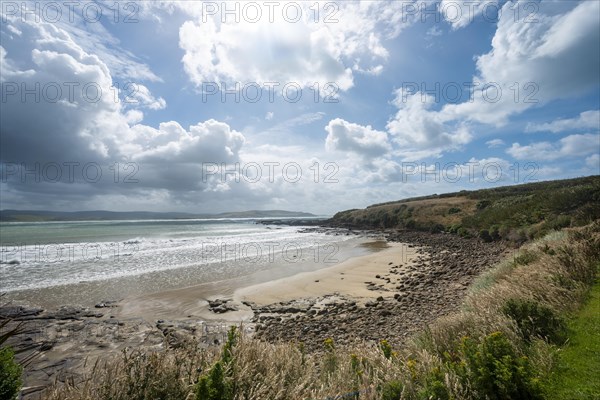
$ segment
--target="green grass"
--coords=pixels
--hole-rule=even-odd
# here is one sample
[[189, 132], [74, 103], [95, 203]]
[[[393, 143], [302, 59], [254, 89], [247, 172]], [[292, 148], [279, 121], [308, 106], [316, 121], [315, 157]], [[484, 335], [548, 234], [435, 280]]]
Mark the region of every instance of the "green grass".
[[561, 352], [559, 366], [557, 370], [550, 378], [546, 386], [546, 395], [549, 400], [569, 399], [578, 400], [600, 400], [600, 281], [596, 281], [591, 291], [590, 297], [587, 303], [570, 323], [569, 343]]

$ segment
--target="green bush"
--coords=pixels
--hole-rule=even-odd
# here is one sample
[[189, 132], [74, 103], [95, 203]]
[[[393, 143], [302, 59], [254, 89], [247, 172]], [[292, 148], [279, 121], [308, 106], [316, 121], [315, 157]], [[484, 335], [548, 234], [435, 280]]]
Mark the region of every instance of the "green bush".
[[561, 318], [551, 309], [531, 300], [509, 299], [502, 309], [503, 313], [513, 319], [516, 323], [524, 339], [528, 342], [537, 337], [544, 338], [550, 342], [556, 344], [563, 344], [566, 338], [566, 322]]
[[441, 400], [449, 400], [450, 396], [444, 380], [444, 374], [439, 368], [435, 368], [434, 370], [428, 373], [425, 377], [425, 387], [418, 392], [418, 399], [423, 400], [428, 400], [432, 399]]
[[200, 377], [196, 386], [196, 400], [233, 400], [235, 392], [232, 384], [231, 373], [234, 361], [233, 351], [238, 341], [238, 334], [235, 326], [232, 326], [228, 332], [228, 337], [223, 347], [221, 356], [221, 360], [216, 362], [212, 367], [207, 375]]
[[2, 347], [0, 350], [0, 399], [5, 400], [11, 400], [16, 399], [22, 383], [21, 379], [22, 367], [15, 361], [13, 350], [9, 347]]
[[482, 229], [479, 233], [479, 238], [483, 240], [485, 242], [489, 242], [493, 241], [492, 237], [487, 229]]
[[455, 214], [461, 212], [461, 209], [457, 207], [450, 207], [448, 210], [448, 214]]
[[542, 399], [541, 389], [534, 375], [532, 367], [527, 358], [523, 356], [519, 356], [508, 339], [500, 332], [495, 332], [485, 337], [479, 343], [470, 338], [463, 338], [461, 348], [463, 361], [453, 366], [461, 373], [467, 377], [477, 394], [477, 398], [493, 400], [533, 400]]
[[381, 392], [381, 400], [401, 400], [401, 398], [404, 387], [401, 381], [395, 380], [386, 382], [382, 387]]
[[221, 361], [217, 361], [214, 365], [207, 376], [201, 376], [197, 385], [196, 396], [196, 400], [232, 400], [233, 396], [230, 384], [226, 380]]
[[385, 340], [381, 340], [379, 346], [382, 352], [387, 359], [389, 359], [392, 357], [393, 351], [392, 347], [387, 340], [383, 339]]

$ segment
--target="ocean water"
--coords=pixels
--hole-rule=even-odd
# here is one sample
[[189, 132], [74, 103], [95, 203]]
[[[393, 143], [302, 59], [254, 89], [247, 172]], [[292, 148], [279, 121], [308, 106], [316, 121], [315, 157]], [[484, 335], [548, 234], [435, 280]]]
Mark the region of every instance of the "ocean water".
[[[315, 231], [303, 232], [303, 227], [277, 226], [266, 226], [247, 219], [228, 220], [168, 220], [65, 222], [0, 223], [0, 293], [43, 290], [102, 282], [108, 286], [121, 279], [127, 279], [131, 282], [147, 280], [149, 276], [161, 277], [167, 287], [167, 278], [185, 272], [189, 284], [205, 283], [246, 276], [284, 264], [291, 268], [296, 264], [330, 265], [338, 261], [339, 245], [352, 237], [330, 235]], [[162, 286], [153, 277], [154, 290]], [[186, 284], [180, 278], [176, 286], [181, 286]]]

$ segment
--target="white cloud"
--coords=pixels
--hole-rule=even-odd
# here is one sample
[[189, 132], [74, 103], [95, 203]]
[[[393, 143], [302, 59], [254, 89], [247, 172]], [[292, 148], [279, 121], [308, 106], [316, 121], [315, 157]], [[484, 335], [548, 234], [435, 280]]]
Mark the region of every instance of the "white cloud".
[[549, 123], [537, 124], [528, 124], [526, 128], [526, 132], [547, 132], [558, 133], [568, 131], [587, 129], [600, 130], [600, 110], [591, 110], [580, 113], [579, 117], [564, 119], [558, 119]]
[[[319, 3], [319, 15], [315, 14], [314, 4], [306, 2], [283, 2], [278, 4], [273, 15], [273, 20], [269, 21], [269, 10], [257, 3], [262, 11], [262, 17], [256, 22], [249, 21], [241, 11], [239, 22], [234, 22], [230, 15], [223, 23], [222, 7], [217, 6], [217, 14], [208, 18], [202, 14], [201, 6], [178, 4], [193, 18], [180, 26], [179, 45], [185, 52], [182, 61], [186, 72], [193, 83], [200, 86], [205, 82], [217, 82], [223, 85], [239, 82], [256, 82], [262, 85], [267, 82], [278, 82], [282, 85], [292, 81], [303, 87], [308, 87], [318, 82], [322, 88], [327, 82], [334, 82], [341, 91], [349, 90], [354, 84], [354, 73], [380, 74], [388, 57], [388, 51], [382, 44], [384, 40], [395, 36], [414, 20], [414, 16], [407, 18], [400, 2], [369, 1], [365, 2], [353, 2]], [[290, 6], [299, 7], [300, 21], [291, 23], [282, 12]], [[335, 21], [328, 21], [328, 17]]]
[[[142, 162], [146, 161], [171, 163], [232, 162], [238, 161], [238, 153], [244, 142], [244, 136], [240, 133], [231, 129], [228, 124], [213, 120], [208, 121], [191, 126], [187, 132], [176, 122], [161, 123], [158, 129], [148, 135], [148, 129], [154, 129], [146, 127], [143, 136], [139, 142], [144, 148], [133, 156], [133, 160]], [[151, 138], [167, 138], [166, 143], [158, 144]]]
[[[511, 115], [520, 113], [532, 107], [542, 105], [557, 99], [569, 98], [583, 94], [598, 86], [600, 78], [597, 72], [600, 68], [600, 31], [598, 27], [598, 15], [600, 11], [600, 3], [596, 1], [585, 1], [576, 4], [571, 10], [554, 15], [545, 14], [540, 11], [535, 16], [537, 23], [523, 21], [528, 17], [528, 13], [521, 13], [520, 18], [515, 18], [515, 14], [511, 7], [521, 5], [508, 2], [503, 6], [497, 29], [492, 42], [492, 50], [476, 59], [478, 73], [473, 80], [473, 84], [477, 84], [472, 101], [446, 106], [444, 111], [455, 117], [490, 124], [504, 125]], [[501, 90], [497, 99], [497, 87]]]
[[501, 139], [493, 139], [488, 141], [487, 140], [486, 144], [488, 147], [489, 148], [495, 148], [503, 146], [506, 143]]
[[486, 20], [490, 20], [496, 12], [500, 9], [498, 5], [499, 0], [477, 0], [473, 1], [455, 0], [443, 0], [438, 4], [438, 9], [448, 23], [450, 23], [453, 29], [457, 29], [465, 27], [471, 23], [478, 16], [483, 14]]
[[[83, 197], [91, 199], [97, 196], [107, 199], [118, 197], [115, 193], [130, 193], [133, 199], [157, 198], [168, 199], [177, 209], [177, 202], [196, 204], [198, 194], [215, 187], [221, 183], [202, 180], [202, 162], [238, 162], [240, 150], [244, 143], [244, 136], [225, 123], [211, 120], [199, 123], [186, 130], [174, 121], [160, 123], [158, 129], [140, 123], [145, 115], [130, 104], [115, 100], [111, 70], [99, 57], [83, 49], [69, 33], [55, 25], [43, 23], [36, 24], [12, 19], [6, 24], [22, 32], [17, 45], [11, 40], [5, 40], [1, 52], [3, 90], [10, 85], [31, 88], [49, 86], [62, 87], [62, 91], [41, 92], [39, 101], [31, 97], [24, 103], [19, 92], [7, 97], [2, 105], [0, 162], [24, 163], [30, 168], [36, 164], [75, 162], [80, 164], [96, 163], [103, 173], [103, 181], [89, 182], [79, 176], [76, 182], [63, 182], [69, 178], [65, 172], [62, 176], [63, 181], [55, 185], [15, 179], [8, 182], [11, 189], [21, 193], [25, 201], [34, 202], [31, 193], [42, 193], [44, 202], [66, 198], [78, 200]], [[136, 166], [136, 185], [123, 185], [121, 181], [113, 181], [111, 166], [116, 162], [126, 164], [132, 161]], [[144, 85], [138, 85], [132, 97], [140, 108], [160, 109], [166, 106], [164, 99], [154, 97]], [[75, 89], [70, 93], [64, 82], [72, 83]], [[248, 188], [240, 187], [231, 192], [242, 192]], [[93, 90], [82, 90], [88, 83]]]
[[507, 149], [507, 153], [519, 160], [535, 160], [550, 161], [564, 158], [581, 157], [598, 152], [600, 148], [600, 135], [596, 134], [573, 134], [565, 137], [556, 142], [538, 142], [527, 145], [521, 145], [518, 143], [513, 143], [511, 147]]
[[267, 112], [265, 116], [265, 120], [271, 121], [274, 117], [274, 112]]
[[420, 150], [422, 155], [435, 155], [445, 151], [457, 149], [471, 141], [472, 137], [467, 126], [459, 123], [453, 123], [445, 112], [432, 110], [435, 101], [432, 95], [419, 93], [409, 94], [400, 89], [395, 92], [396, 96], [393, 103], [398, 109], [397, 114], [387, 123], [387, 128], [394, 141], [400, 146], [400, 150], [405, 153], [410, 153]]
[[[472, 99], [459, 104], [445, 104], [439, 110], [435, 110], [435, 99], [430, 94], [414, 93], [398, 90], [394, 102], [399, 110], [386, 127], [400, 148], [397, 154], [405, 159], [430, 156], [438, 156], [444, 152], [458, 149], [472, 140], [472, 123], [502, 125], [507, 123], [510, 116], [521, 113], [532, 107], [541, 105], [557, 99], [581, 95], [600, 84], [600, 79], [597, 72], [600, 68], [600, 34], [597, 16], [600, 11], [600, 2], [579, 2], [570, 10], [552, 15], [542, 13], [536, 14], [537, 23], [530, 23], [523, 20], [530, 14], [522, 13], [518, 19], [511, 8], [513, 4], [508, 2], [503, 7], [492, 43], [492, 51], [477, 58], [477, 74], [473, 80], [474, 89]], [[515, 154], [527, 153], [526, 149], [512, 147]], [[594, 116], [585, 114], [586, 119]]]
[[597, 153], [590, 156], [585, 159], [586, 166], [592, 169], [593, 173], [598, 174], [600, 174], [600, 154]]
[[386, 133], [372, 129], [371, 126], [363, 126], [348, 122], [338, 118], [329, 122], [325, 129], [328, 134], [326, 140], [326, 149], [332, 151], [336, 150], [340, 151], [351, 152], [368, 158], [372, 158], [386, 154], [392, 149]]
[[139, 107], [143, 107], [148, 108], [152, 110], [158, 110], [166, 108], [167, 105], [165, 100], [161, 97], [157, 98], [151, 94], [150, 90], [145, 86], [141, 84], [133, 84], [128, 88], [131, 90], [127, 91], [127, 88], [123, 88], [126, 92], [125, 102], [129, 105], [135, 105]]

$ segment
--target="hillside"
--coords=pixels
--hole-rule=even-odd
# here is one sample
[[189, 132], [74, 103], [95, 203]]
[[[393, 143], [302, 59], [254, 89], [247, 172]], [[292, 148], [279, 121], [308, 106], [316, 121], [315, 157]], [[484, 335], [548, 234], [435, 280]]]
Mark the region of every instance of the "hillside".
[[438, 232], [445, 231], [466, 236], [479, 236], [486, 241], [505, 240], [520, 242], [542, 236], [549, 231], [569, 226], [583, 226], [600, 217], [600, 175], [581, 178], [563, 180], [540, 182], [472, 191], [466, 191], [412, 198], [369, 206], [365, 209], [356, 209], [339, 212], [329, 221], [330, 225], [358, 228], [390, 228]]

